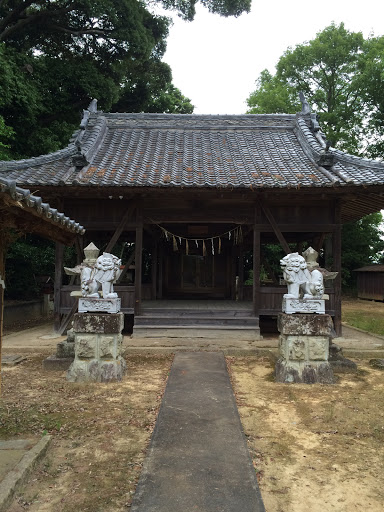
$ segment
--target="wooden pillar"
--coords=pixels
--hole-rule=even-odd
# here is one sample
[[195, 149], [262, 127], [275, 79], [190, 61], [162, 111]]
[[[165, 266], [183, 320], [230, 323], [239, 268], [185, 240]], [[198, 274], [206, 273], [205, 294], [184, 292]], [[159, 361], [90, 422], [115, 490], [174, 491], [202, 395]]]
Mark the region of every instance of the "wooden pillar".
[[60, 329], [61, 319], [60, 311], [61, 307], [61, 291], [63, 271], [63, 266], [64, 246], [62, 243], [56, 242], [55, 251], [55, 268], [54, 291], [54, 331], [58, 333]]
[[163, 244], [160, 244], [159, 251], [158, 275], [158, 281], [157, 298], [162, 299], [163, 287], [163, 275], [164, 255], [164, 249]]
[[341, 240], [341, 231], [342, 227], [341, 222], [341, 210], [340, 203], [338, 200], [335, 206], [335, 229], [333, 233], [333, 242], [332, 246], [333, 254], [333, 262], [334, 268], [333, 270], [338, 272], [338, 274], [334, 281], [334, 298], [335, 308], [334, 325], [337, 336], [341, 336], [342, 332], [341, 317], [341, 254], [342, 247]]
[[157, 297], [157, 279], [158, 271], [157, 273], [158, 263], [158, 245], [156, 241], [155, 240], [152, 252], [152, 264], [151, 269], [152, 291], [152, 298], [154, 301]]
[[244, 254], [243, 247], [241, 244], [239, 247], [239, 253], [238, 266], [239, 264], [238, 273], [238, 299], [239, 301], [244, 299]]
[[77, 264], [81, 264], [84, 259], [84, 240], [83, 236], [77, 236], [75, 240], [76, 258], [76, 260]]
[[253, 238], [253, 312], [255, 316], [259, 316], [260, 302], [260, 281], [261, 259], [261, 248], [260, 231], [258, 227], [260, 223], [261, 211], [259, 206], [256, 206], [255, 211], [254, 223]]
[[236, 300], [236, 273], [237, 257], [237, 253], [236, 249], [233, 245], [231, 251], [230, 265], [230, 269], [231, 291], [231, 300]]
[[135, 304], [134, 311], [135, 315], [139, 315], [141, 311], [142, 293], [142, 260], [143, 238], [143, 225], [142, 212], [138, 208], [137, 215], [136, 235], [135, 242]]

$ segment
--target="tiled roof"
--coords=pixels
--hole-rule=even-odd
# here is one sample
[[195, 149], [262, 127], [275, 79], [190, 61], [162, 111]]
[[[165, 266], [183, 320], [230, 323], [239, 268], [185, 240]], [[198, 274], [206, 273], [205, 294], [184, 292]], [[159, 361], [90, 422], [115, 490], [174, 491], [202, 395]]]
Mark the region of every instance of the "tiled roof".
[[67, 148], [52, 154], [26, 160], [6, 162], [0, 162], [0, 174], [24, 186], [78, 186], [171, 187], [258, 188], [301, 188], [384, 184], [384, 164], [351, 156], [336, 150], [327, 148], [313, 114], [217, 116], [160, 114], [126, 114], [97, 112], [92, 108]]
[[0, 191], [6, 194], [22, 208], [29, 207], [36, 211], [39, 216], [59, 225], [61, 228], [74, 233], [80, 234], [84, 234], [85, 230], [81, 225], [53, 208], [51, 208], [49, 204], [42, 201], [41, 197], [36, 196], [30, 193], [30, 191], [16, 186], [15, 182], [5, 178], [0, 175]]

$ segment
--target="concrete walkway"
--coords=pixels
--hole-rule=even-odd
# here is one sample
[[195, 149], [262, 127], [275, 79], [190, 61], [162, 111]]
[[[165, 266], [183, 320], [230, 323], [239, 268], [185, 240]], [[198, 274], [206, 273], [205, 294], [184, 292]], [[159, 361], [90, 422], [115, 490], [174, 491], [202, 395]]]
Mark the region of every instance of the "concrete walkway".
[[51, 439], [52, 438], [48, 435], [40, 439], [23, 439], [0, 441], [0, 512], [4, 511], [8, 508], [15, 493], [25, 482], [30, 475], [34, 467], [45, 454]]
[[264, 508], [259, 490], [255, 473], [242, 429], [235, 400], [226, 367], [224, 355], [218, 352], [214, 353], [185, 352], [176, 354], [146, 460], [131, 508], [132, 512], [180, 512], [184, 511], [219, 512], [263, 512]]

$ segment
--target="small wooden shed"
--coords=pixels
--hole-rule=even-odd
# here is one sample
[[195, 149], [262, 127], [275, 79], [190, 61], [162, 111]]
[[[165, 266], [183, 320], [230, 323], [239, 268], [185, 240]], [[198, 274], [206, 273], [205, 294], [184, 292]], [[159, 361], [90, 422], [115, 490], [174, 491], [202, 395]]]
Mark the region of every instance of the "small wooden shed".
[[371, 300], [384, 301], [384, 264], [373, 264], [371, 265], [365, 266], [355, 270], [357, 273], [357, 286], [358, 298]]
[[[83, 226], [53, 208], [47, 203], [43, 202], [42, 198], [31, 194], [29, 190], [16, 186], [16, 182], [0, 175], [0, 368], [1, 364], [3, 306], [5, 269], [5, 257], [8, 246], [18, 236], [26, 232], [34, 233], [59, 243], [70, 245], [75, 241], [76, 237], [85, 233]], [[1, 392], [1, 372], [0, 374], [0, 394]]]

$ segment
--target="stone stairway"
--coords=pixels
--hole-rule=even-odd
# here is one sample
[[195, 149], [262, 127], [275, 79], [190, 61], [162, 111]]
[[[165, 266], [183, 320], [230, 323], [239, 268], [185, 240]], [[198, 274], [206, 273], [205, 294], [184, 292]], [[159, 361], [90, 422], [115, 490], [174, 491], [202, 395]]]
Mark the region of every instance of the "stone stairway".
[[145, 307], [140, 315], [135, 316], [133, 334], [139, 337], [209, 337], [240, 337], [247, 340], [256, 340], [260, 338], [259, 318], [254, 316], [250, 309], [225, 308], [221, 309], [219, 305], [213, 309], [208, 303], [206, 308], [193, 309], [189, 307], [183, 307], [179, 304], [173, 307]]

